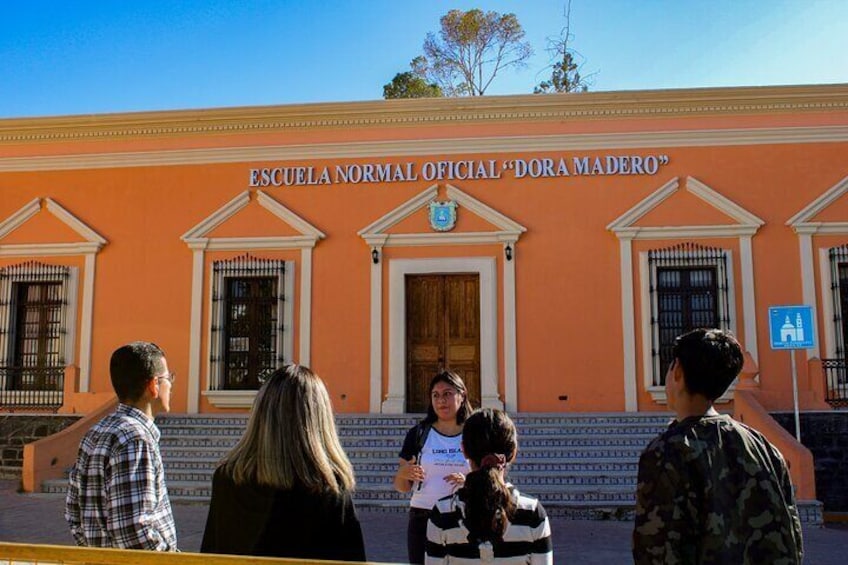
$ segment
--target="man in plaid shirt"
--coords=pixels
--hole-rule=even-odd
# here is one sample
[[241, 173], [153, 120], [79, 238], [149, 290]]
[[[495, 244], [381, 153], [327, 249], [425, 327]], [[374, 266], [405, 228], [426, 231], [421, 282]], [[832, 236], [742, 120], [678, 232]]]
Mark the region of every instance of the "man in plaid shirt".
[[169, 372], [163, 351], [153, 343], [133, 342], [116, 350], [111, 357], [110, 368], [111, 381], [120, 403], [116, 411], [103, 419], [88, 432], [81, 442], [76, 463], [70, 474], [65, 516], [77, 544], [81, 546], [177, 551], [176, 530], [165, 482], [164, 473], [159, 447], [160, 432], [154, 423], [154, 414], [169, 411], [171, 389], [176, 374]]

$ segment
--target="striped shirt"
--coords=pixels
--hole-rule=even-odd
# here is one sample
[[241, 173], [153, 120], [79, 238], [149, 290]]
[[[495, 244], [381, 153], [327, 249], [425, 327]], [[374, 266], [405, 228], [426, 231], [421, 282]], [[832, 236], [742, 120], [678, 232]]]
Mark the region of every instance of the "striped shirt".
[[87, 433], [81, 442], [76, 463], [70, 473], [65, 516], [77, 544], [81, 546], [177, 551], [176, 530], [165, 482], [164, 472], [158, 443], [161, 434], [153, 421], [137, 408], [119, 404], [116, 412], [104, 418]]
[[502, 541], [478, 544], [469, 542], [467, 530], [463, 522], [465, 505], [456, 494], [439, 500], [433, 509], [427, 529], [426, 565], [448, 564], [457, 565], [487, 563], [502, 565], [552, 565], [553, 557], [550, 524], [543, 506], [534, 498], [520, 494], [512, 485], [508, 485], [516, 505], [516, 511], [512, 521], [508, 522]]

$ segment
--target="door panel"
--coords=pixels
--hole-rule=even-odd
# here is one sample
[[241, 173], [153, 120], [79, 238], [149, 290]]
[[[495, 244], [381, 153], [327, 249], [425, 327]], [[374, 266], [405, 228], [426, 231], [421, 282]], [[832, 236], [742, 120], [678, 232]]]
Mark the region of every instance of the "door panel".
[[406, 392], [408, 412], [426, 412], [429, 403], [428, 392], [429, 382], [437, 372], [447, 369], [457, 372], [464, 380], [469, 391], [469, 397], [474, 406], [479, 406], [480, 390], [480, 336], [479, 275], [422, 275], [406, 277], [407, 383]]

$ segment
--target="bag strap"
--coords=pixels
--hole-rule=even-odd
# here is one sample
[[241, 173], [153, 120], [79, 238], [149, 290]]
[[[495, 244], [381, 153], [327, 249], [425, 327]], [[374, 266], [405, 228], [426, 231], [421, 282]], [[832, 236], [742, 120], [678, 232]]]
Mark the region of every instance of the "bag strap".
[[420, 457], [428, 435], [432, 426], [432, 423], [423, 421], [417, 425], [416, 434], [416, 453], [417, 459], [420, 463]]

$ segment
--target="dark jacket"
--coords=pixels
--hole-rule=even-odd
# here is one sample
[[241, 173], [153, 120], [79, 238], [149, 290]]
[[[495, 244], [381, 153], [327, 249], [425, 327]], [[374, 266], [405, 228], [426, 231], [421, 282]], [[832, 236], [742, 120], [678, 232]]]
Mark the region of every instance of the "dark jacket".
[[252, 485], [237, 486], [219, 467], [214, 473], [212, 494], [206, 526], [200, 552], [213, 553], [351, 561], [365, 561], [365, 549], [360, 525], [349, 491], [338, 495], [328, 492], [314, 493], [298, 489], [284, 491]]
[[800, 564], [803, 556], [802, 532], [788, 469], [782, 455], [762, 434], [723, 414], [687, 418], [672, 424], [667, 431], [652, 441], [641, 456], [639, 464], [633, 549], [634, 562], [640, 565], [672, 563], [699, 564]]

